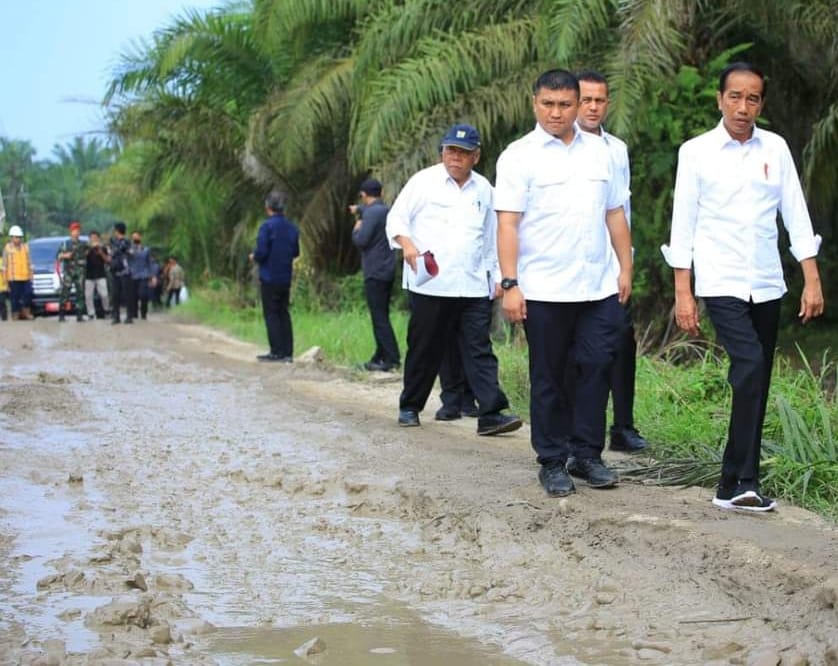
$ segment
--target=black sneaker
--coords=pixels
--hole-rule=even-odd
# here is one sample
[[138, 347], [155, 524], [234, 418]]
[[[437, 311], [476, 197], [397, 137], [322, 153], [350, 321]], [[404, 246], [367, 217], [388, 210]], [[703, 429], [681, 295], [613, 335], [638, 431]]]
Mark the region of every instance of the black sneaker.
[[452, 421], [460, 419], [462, 417], [461, 413], [457, 410], [453, 408], [443, 406], [435, 412], [435, 420], [442, 421]]
[[752, 487], [748, 488], [740, 484], [736, 486], [727, 486], [720, 484], [712, 501], [715, 506], [727, 510], [737, 510], [755, 512], [764, 512], [773, 511], [777, 505], [776, 501], [763, 495], [756, 489]]
[[516, 431], [523, 425], [522, 419], [514, 415], [506, 415], [499, 413], [487, 414], [478, 417], [477, 434], [483, 436], [491, 436]]
[[588, 458], [574, 458], [569, 459], [567, 463], [567, 469], [568, 473], [575, 477], [583, 479], [593, 488], [609, 488], [615, 486], [618, 482], [618, 478], [617, 474], [606, 466], [600, 459]]
[[628, 427], [612, 426], [610, 430], [610, 449], [614, 451], [618, 451], [630, 453], [641, 451], [647, 447], [648, 443], [634, 427]]
[[257, 360], [261, 362], [285, 362], [287, 357], [284, 357], [278, 354], [270, 353], [258, 355]]
[[363, 364], [364, 369], [371, 372], [388, 372], [399, 369], [400, 365], [397, 363], [392, 363], [384, 361], [370, 361]]
[[564, 464], [557, 462], [542, 465], [538, 477], [539, 481], [549, 497], [563, 497], [575, 492], [575, 485], [566, 470]]
[[461, 412], [463, 416], [475, 418], [479, 416], [479, 409], [474, 403], [462, 405]]
[[401, 427], [415, 427], [420, 426], [419, 416], [417, 411], [408, 409], [401, 410], [400, 408], [398, 418], [398, 425]]

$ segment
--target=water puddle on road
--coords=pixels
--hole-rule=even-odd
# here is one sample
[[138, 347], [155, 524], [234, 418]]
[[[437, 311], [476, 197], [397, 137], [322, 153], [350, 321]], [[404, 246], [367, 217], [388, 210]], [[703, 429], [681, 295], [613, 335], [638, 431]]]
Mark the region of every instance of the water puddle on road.
[[[332, 624], [281, 629], [273, 628], [224, 628], [213, 633], [205, 646], [206, 654], [226, 666], [248, 666], [258, 664], [315, 664], [320, 666], [437, 666], [444, 664], [463, 666], [511, 666], [525, 663], [497, 654], [497, 650], [477, 643], [467, 641], [453, 634], [426, 624], [415, 618], [411, 620], [388, 624]], [[325, 651], [303, 658], [293, 652], [316, 637], [325, 647]]]

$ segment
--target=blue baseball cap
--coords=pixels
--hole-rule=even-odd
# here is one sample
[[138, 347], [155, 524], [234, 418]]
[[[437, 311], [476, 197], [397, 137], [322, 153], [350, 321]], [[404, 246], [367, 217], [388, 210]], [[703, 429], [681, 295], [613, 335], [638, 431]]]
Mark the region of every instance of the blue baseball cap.
[[447, 131], [441, 142], [441, 147], [450, 146], [456, 146], [469, 151], [473, 151], [481, 147], [481, 142], [480, 135], [477, 129], [470, 125], [466, 124], [456, 124]]

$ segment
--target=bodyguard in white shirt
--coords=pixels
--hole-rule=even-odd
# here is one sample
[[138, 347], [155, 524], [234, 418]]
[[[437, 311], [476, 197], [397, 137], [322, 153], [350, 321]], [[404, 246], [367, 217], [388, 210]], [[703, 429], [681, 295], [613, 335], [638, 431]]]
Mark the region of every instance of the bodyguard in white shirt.
[[[539, 481], [550, 496], [564, 496], [576, 490], [567, 472], [584, 479], [593, 487], [612, 487], [617, 481], [616, 474], [602, 463], [609, 374], [624, 313], [621, 306], [630, 296], [632, 274], [630, 233], [621, 204], [629, 197], [613, 177], [607, 148], [601, 138], [579, 131], [575, 126], [579, 105], [579, 83], [574, 75], [562, 69], [543, 73], [533, 85], [533, 108], [537, 123], [535, 130], [509, 145], [498, 160], [495, 207], [498, 212], [498, 255], [502, 273], [503, 309], [510, 321], [524, 323], [528, 343], [531, 392], [531, 441], [541, 467]], [[565, 391], [565, 374], [572, 348], [576, 373], [572, 401]]]
[[[451, 337], [457, 336], [462, 356], [465, 373], [479, 406], [477, 434], [494, 435], [519, 429], [522, 423], [519, 417], [500, 413], [510, 405], [498, 382], [498, 366], [489, 335], [491, 300], [495, 295], [498, 276], [496, 245], [496, 222], [491, 184], [473, 169], [480, 159], [480, 135], [472, 125], [459, 124], [450, 128], [441, 141], [441, 162], [415, 173], [400, 192], [388, 215], [386, 232], [392, 248], [402, 248], [404, 259], [404, 282], [410, 293], [411, 313], [408, 329], [403, 385], [400, 401], [398, 422], [400, 426], [419, 426], [419, 413], [425, 406]], [[422, 269], [425, 252], [432, 253], [438, 267], [438, 274], [428, 280]]]
[[683, 144], [679, 151], [670, 243], [662, 249], [668, 264], [674, 268], [676, 324], [694, 336], [699, 330], [699, 315], [690, 280], [695, 271], [695, 295], [702, 297], [719, 341], [730, 358], [729, 380], [733, 393], [731, 416], [720, 481], [713, 503], [721, 508], [760, 511], [772, 511], [777, 503], [759, 492], [759, 466], [762, 432], [779, 323], [781, 297], [786, 291], [778, 248], [777, 214], [779, 210], [791, 241], [791, 252], [800, 263], [805, 281], [798, 315], [804, 323], [823, 313], [824, 303], [816, 259], [820, 238], [814, 235], [797, 173], [787, 144], [779, 135], [754, 127], [765, 100], [765, 81], [762, 72], [748, 63], [735, 62], [721, 73], [717, 101], [723, 118], [717, 127]]
[[[610, 446], [611, 450], [633, 453], [646, 449], [647, 443], [634, 425], [634, 403], [637, 347], [630, 302], [625, 302], [624, 307], [624, 318], [609, 379], [613, 414], [613, 422], [609, 431]], [[630, 208], [630, 165], [627, 145], [622, 140], [606, 131], [603, 126], [609, 107], [609, 90], [607, 81], [602, 74], [591, 70], [578, 73], [580, 89], [580, 101], [577, 124], [582, 131], [601, 137], [608, 149], [611, 160], [612, 173], [621, 191], [625, 192], [627, 198], [622, 203], [627, 222], [631, 225]]]

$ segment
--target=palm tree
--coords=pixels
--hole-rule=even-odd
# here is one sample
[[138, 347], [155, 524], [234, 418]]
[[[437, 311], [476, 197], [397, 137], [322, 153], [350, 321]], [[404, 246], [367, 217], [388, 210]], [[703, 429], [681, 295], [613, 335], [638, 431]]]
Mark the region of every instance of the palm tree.
[[[186, 249], [180, 253], [204, 266], [209, 274], [236, 272], [246, 237], [239, 228], [254, 226], [253, 202], [259, 200], [264, 184], [255, 183], [242, 166], [247, 130], [254, 106], [263, 100], [280, 65], [261, 49], [254, 35], [250, 5], [242, 3], [210, 13], [188, 12], [169, 26], [156, 32], [150, 42], [139, 42], [123, 58], [105, 97], [111, 113], [111, 129], [125, 148], [130, 168], [112, 170], [113, 182], [101, 181], [97, 184], [98, 198], [120, 208], [118, 200], [109, 195], [115, 189], [134, 189], [138, 199], [155, 203], [137, 208], [143, 226], [163, 216], [175, 221], [174, 232], [161, 240]], [[210, 193], [191, 214], [186, 213], [206, 191]], [[193, 249], [199, 256], [188, 256]], [[164, 201], [169, 211], [160, 208]]]

